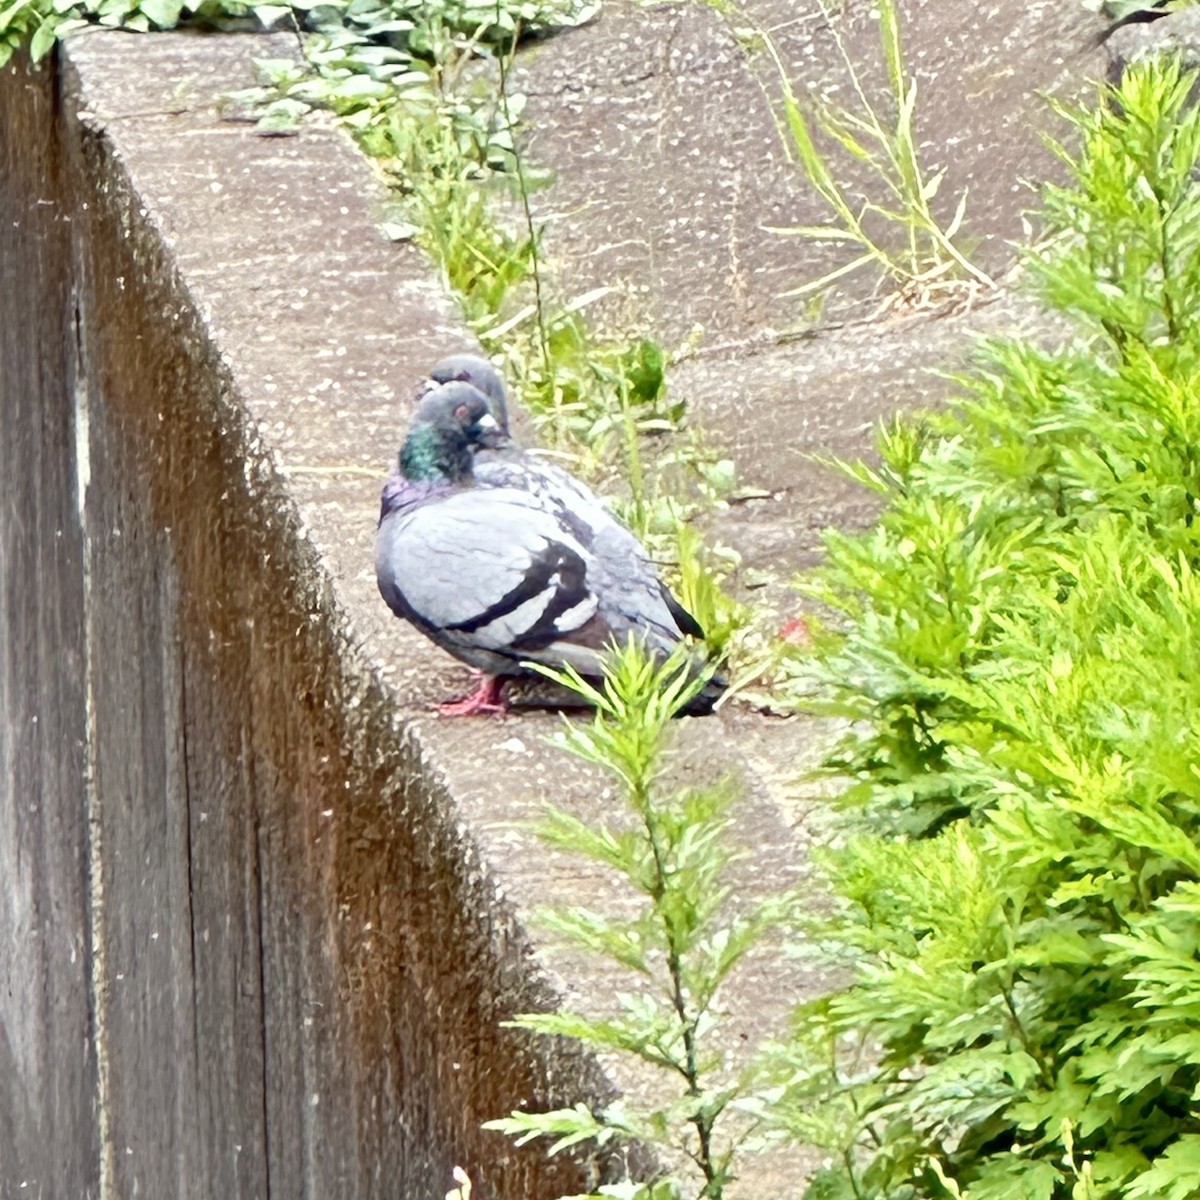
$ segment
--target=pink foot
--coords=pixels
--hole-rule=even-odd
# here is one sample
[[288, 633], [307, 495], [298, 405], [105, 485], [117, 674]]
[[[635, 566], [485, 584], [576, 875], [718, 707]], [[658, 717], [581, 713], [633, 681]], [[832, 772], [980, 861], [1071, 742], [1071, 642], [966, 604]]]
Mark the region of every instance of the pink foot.
[[477, 689], [466, 697], [437, 705], [435, 710], [441, 715], [451, 717], [468, 716], [484, 713], [505, 714], [508, 710], [502, 696], [503, 681], [500, 677], [481, 675], [481, 680]]

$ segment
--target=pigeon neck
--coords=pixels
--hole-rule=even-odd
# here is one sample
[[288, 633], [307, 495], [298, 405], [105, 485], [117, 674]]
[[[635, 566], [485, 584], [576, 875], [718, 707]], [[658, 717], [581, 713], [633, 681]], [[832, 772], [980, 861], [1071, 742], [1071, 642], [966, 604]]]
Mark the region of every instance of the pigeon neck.
[[401, 474], [410, 481], [436, 481], [459, 482], [472, 477], [472, 456], [465, 439], [431, 425], [420, 425], [411, 431], [401, 450], [399, 463]]

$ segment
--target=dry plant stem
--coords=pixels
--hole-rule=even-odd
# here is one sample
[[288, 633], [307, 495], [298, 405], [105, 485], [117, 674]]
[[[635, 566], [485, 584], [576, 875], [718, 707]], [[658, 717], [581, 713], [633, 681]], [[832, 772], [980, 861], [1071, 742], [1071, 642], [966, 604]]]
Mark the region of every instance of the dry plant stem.
[[[540, 250], [534, 224], [523, 160], [518, 145], [508, 97], [508, 77], [510, 57], [503, 53], [498, 53], [499, 96], [507, 130], [512, 140], [512, 150], [521, 202], [529, 240], [531, 269], [540, 349], [545, 370], [549, 373], [551, 369], [548, 334], [546, 327], [540, 264]], [[511, 54], [515, 55], [520, 29], [519, 23], [514, 27]], [[500, 0], [497, 0], [497, 20], [500, 13]]]
[[[937, 247], [975, 281], [991, 290], [996, 288], [996, 282], [964, 257], [929, 209], [930, 184], [924, 177], [913, 133], [913, 117], [917, 83], [909, 78], [905, 67], [895, 0], [880, 0], [879, 7], [883, 43], [891, 90], [898, 106], [895, 135], [890, 137], [862, 85], [861, 77], [849, 55], [826, 0], [819, 0], [821, 9], [867, 119], [862, 127], [879, 145], [888, 159], [893, 173], [878, 172], [909, 216], [909, 260], [913, 278], [928, 277], [931, 268], [921, 268], [918, 228], [930, 237]], [[955, 232], [961, 221], [963, 203], [950, 226]], [[932, 270], [935, 275], [944, 272], [935, 266]]]
[[635, 420], [629, 401], [629, 388], [623, 379], [620, 383], [620, 400], [626, 447], [626, 456], [631, 495], [633, 504], [634, 527], [639, 536], [644, 537], [648, 534], [648, 516], [645, 480]]
[[[857, 248], [857, 257], [817, 279], [785, 293], [794, 298], [819, 292], [861, 268], [873, 264], [898, 285], [903, 303], [928, 303], [937, 292], [966, 285], [995, 291], [997, 283], [953, 245], [965, 212], [965, 192], [947, 226], [942, 226], [930, 206], [943, 174], [927, 178], [921, 164], [914, 129], [917, 86], [905, 69], [896, 0], [879, 0], [881, 38], [891, 97], [897, 113], [887, 122], [869, 98], [860, 73], [848, 51], [828, 0], [818, 0], [820, 15], [829, 30], [851, 84], [858, 111], [844, 110], [821, 100], [814, 103], [818, 128], [853, 159], [867, 164], [891, 200], [853, 202], [816, 143], [801, 101], [770, 30], [760, 27], [734, 0], [707, 0], [728, 19], [733, 14], [748, 25], [767, 54], [781, 95], [782, 116], [762, 84], [785, 153], [833, 212], [834, 224], [775, 229], [776, 233]], [[905, 249], [892, 251], [879, 241], [865, 223], [870, 215], [903, 227]]]

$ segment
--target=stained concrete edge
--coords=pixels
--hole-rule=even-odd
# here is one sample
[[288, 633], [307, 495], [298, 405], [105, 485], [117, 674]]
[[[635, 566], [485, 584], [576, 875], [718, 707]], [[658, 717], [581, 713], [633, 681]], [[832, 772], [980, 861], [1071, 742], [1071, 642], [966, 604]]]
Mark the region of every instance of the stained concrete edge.
[[[88, 33], [63, 48], [60, 70], [13, 64], [3, 72], [6, 159], [15, 162], [4, 263], [56, 247], [50, 287], [31, 277], [9, 316], [16, 332], [41, 315], [63, 335], [43, 373], [60, 381], [42, 421], [68, 414], [71, 431], [29, 485], [36, 539], [54, 545], [54, 519], [41, 510], [83, 486], [83, 631], [62, 653], [81, 658], [88, 696], [62, 737], [89, 748], [88, 819], [63, 853], [88, 913], [73, 977], [89, 990], [95, 1071], [55, 1079], [55, 1104], [93, 1115], [97, 1160], [82, 1165], [86, 1194], [441, 1196], [457, 1163], [471, 1172], [479, 1196], [551, 1197], [589, 1187], [615, 1169], [614, 1154], [580, 1151], [551, 1159], [478, 1126], [516, 1106], [611, 1098], [614, 1086], [589, 1055], [499, 1027], [504, 1016], [553, 1004], [559, 996], [456, 795], [435, 736], [411, 717], [426, 701], [405, 696], [408, 681], [453, 669], [381, 608], [369, 569], [374, 516], [410, 383], [436, 354], [470, 344], [450, 302], [414, 247], [387, 244], [371, 220], [381, 190], [341, 130], [318, 120], [295, 139], [271, 140], [217, 116], [216, 96], [251, 82], [250, 56], [291, 52], [290, 40]], [[56, 1167], [19, 1128], [5, 1149], [5, 1178], [61, 1195]], [[40, 925], [5, 964], [18, 974], [29, 962]], [[46, 1081], [14, 1072], [10, 1100]]]

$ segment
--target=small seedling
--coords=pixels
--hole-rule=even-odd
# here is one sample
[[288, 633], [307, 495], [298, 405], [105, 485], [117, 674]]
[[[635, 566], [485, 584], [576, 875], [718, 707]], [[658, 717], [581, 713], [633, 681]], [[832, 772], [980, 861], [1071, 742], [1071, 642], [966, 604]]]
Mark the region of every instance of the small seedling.
[[687, 1160], [694, 1169], [686, 1176], [601, 1191], [645, 1200], [691, 1195], [700, 1200], [720, 1200], [734, 1175], [740, 1146], [757, 1120], [741, 1107], [752, 1091], [744, 1076], [727, 1065], [732, 1048], [717, 1002], [719, 990], [752, 949], [779, 921], [783, 906], [775, 900], [735, 905], [728, 870], [738, 856], [729, 844], [731, 790], [725, 785], [675, 791], [661, 782], [674, 716], [704, 686], [685, 654], [657, 664], [633, 641], [613, 652], [601, 686], [593, 686], [573, 672], [543, 672], [580, 695], [596, 709], [592, 722], [567, 723], [554, 740], [562, 749], [602, 769], [617, 782], [625, 806], [621, 818], [586, 821], [550, 805], [538, 833], [552, 847], [591, 858], [611, 869], [640, 900], [640, 912], [622, 920], [583, 906], [546, 910], [541, 920], [555, 935], [628, 971], [629, 990], [617, 995], [617, 1011], [601, 1018], [571, 1010], [520, 1015], [511, 1024], [543, 1036], [571, 1036], [590, 1048], [630, 1055], [675, 1081], [674, 1097], [660, 1104], [643, 1103], [630, 1096], [597, 1112], [584, 1104], [544, 1113], [519, 1112], [487, 1124], [524, 1142], [540, 1137], [551, 1138], [550, 1154], [584, 1140], [638, 1142], [664, 1151], [668, 1161]]

